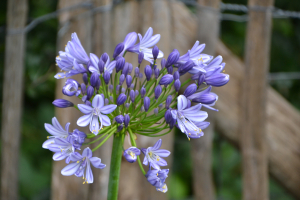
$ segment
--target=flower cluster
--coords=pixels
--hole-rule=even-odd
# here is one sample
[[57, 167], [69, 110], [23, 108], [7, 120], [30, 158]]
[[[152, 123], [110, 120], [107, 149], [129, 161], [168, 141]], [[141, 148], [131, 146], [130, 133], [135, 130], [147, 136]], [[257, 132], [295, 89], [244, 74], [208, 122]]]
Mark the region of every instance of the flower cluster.
[[[76, 129], [70, 132], [69, 127], [70, 123], [66, 124], [64, 129], [54, 116], [51, 124], [45, 124], [46, 131], [51, 135], [42, 147], [56, 153], [52, 156], [54, 160], [65, 160], [68, 165], [62, 169], [61, 174], [67, 176], [73, 175], [84, 178], [84, 183], [93, 183], [93, 175], [90, 164], [97, 168], [103, 169], [106, 165], [101, 163], [101, 158], [92, 157], [92, 153], [100, 147], [112, 136], [121, 137], [123, 143], [125, 136], [129, 137], [131, 147], [123, 151], [123, 155], [128, 162], [133, 163], [137, 161], [147, 179], [158, 191], [167, 192], [167, 187], [165, 183], [169, 170], [159, 168], [167, 165], [167, 161], [162, 158], [171, 155], [168, 150], [160, 149], [162, 142], [160, 138], [153, 147], [143, 148], [138, 148], [136, 144], [137, 135], [159, 137], [169, 133], [175, 126], [189, 138], [199, 138], [204, 135], [203, 130], [209, 126], [209, 122], [205, 121], [208, 116], [207, 112], [200, 110], [204, 107], [216, 111], [213, 107], [218, 99], [217, 95], [211, 91], [213, 87], [219, 87], [225, 85], [229, 80], [229, 75], [224, 73], [225, 64], [220, 56], [214, 57], [203, 53], [205, 45], [198, 42], [185, 54], [181, 56], [177, 49], [173, 50], [165, 60], [164, 55], [156, 45], [160, 39], [160, 34], [153, 35], [153, 29], [149, 28], [144, 36], [133, 32], [129, 33], [122, 42], [116, 45], [112, 58], [105, 52], [99, 57], [91, 52], [88, 56], [75, 32], [71, 35], [72, 40], [67, 43], [64, 51], [60, 51], [56, 59], [57, 66], [62, 70], [54, 76], [58, 79], [67, 78], [77, 74], [82, 74], [82, 83], [70, 78], [66, 80], [62, 93], [67, 96], [75, 96], [81, 100], [81, 104], [75, 105], [66, 99], [57, 99], [52, 102], [58, 108], [75, 107], [83, 114], [77, 121], [77, 125], [81, 127], [89, 127], [90, 133], [86, 134]], [[127, 63], [124, 56], [130, 52], [137, 54], [137, 63]], [[86, 147], [80, 155], [81, 146], [96, 142], [101, 142], [93, 149]], [[190, 78], [183, 82], [182, 76], [187, 73], [191, 74]], [[145, 159], [141, 162], [139, 157], [142, 151]], [[144, 170], [142, 164], [149, 167], [147, 174]], [[140, 65], [148, 62], [143, 71]], [[85, 144], [85, 139], [93, 140]], [[183, 94], [178, 93], [182, 88]], [[195, 83], [189, 84], [192, 80]]]

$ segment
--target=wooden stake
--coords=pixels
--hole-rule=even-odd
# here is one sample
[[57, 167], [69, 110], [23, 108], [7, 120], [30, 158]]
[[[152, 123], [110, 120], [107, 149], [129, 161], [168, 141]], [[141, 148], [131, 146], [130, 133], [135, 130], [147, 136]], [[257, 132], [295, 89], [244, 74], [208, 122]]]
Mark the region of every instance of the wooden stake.
[[267, 84], [267, 76], [269, 69], [269, 56], [271, 32], [272, 15], [271, 8], [273, 4], [273, 0], [248, 0], [249, 10], [249, 20], [247, 30], [245, 53], [245, 62], [246, 66], [243, 93], [243, 113], [241, 135], [241, 140], [243, 167], [243, 200], [268, 200], [268, 168], [266, 134], [266, 98], [267, 92], [266, 88]]
[[10, 200], [18, 199], [19, 150], [20, 142], [22, 104], [23, 90], [23, 80], [24, 58], [25, 43], [26, 35], [22, 30], [25, 26], [28, 6], [26, 0], [9, 0], [7, 10], [7, 31], [5, 49], [5, 63], [3, 87], [2, 121], [1, 140], [2, 138], [1, 158], [1, 199]]

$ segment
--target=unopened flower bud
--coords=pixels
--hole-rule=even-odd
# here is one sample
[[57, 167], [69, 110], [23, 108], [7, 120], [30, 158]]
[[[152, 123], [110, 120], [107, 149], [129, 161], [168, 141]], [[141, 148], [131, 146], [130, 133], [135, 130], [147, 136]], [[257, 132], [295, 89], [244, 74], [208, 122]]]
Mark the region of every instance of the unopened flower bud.
[[165, 113], [165, 115], [164, 115], [166, 123], [169, 124], [171, 122], [172, 118], [173, 118], [170, 110], [168, 109]]
[[87, 91], [87, 100], [88, 100], [93, 96], [94, 92], [94, 88], [92, 86], [88, 86]]
[[125, 79], [125, 75], [123, 73], [119, 78], [119, 85], [122, 85]]
[[166, 61], [165, 58], [162, 58], [161, 63], [161, 70], [163, 70], [164, 69], [166, 65]]
[[188, 61], [184, 64], [179, 67], [178, 70], [178, 71], [181, 77], [183, 75], [192, 69], [195, 65], [193, 61], [191, 60]]
[[185, 90], [183, 94], [183, 95], [187, 97], [195, 93], [197, 89], [197, 85], [194, 83], [190, 85], [185, 89]]
[[174, 85], [176, 93], [177, 92], [178, 92], [181, 86], [181, 83], [179, 79], [177, 79], [176, 81], [175, 79]]
[[167, 85], [171, 83], [172, 83], [173, 79], [173, 76], [171, 74], [167, 74], [165, 75], [160, 79], [159, 84], [162, 85]]
[[108, 88], [110, 93], [111, 92], [112, 92], [114, 88], [114, 86], [110, 84]]
[[178, 50], [176, 49], [174, 49], [170, 54], [167, 59], [166, 64], [165, 68], [166, 66], [167, 68], [171, 66], [177, 62], [179, 58], [180, 55]]
[[109, 100], [106, 98], [105, 97], [104, 104], [107, 105], [109, 104]]
[[151, 78], [152, 72], [152, 71], [151, 67], [148, 65], [147, 65], [144, 70], [145, 75], [148, 82]]
[[95, 73], [92, 73], [90, 80], [90, 84], [92, 87], [96, 87], [97, 83], [97, 82], [99, 79], [99, 74], [97, 72], [93, 72]]
[[130, 87], [132, 82], [132, 78], [131, 75], [127, 75], [126, 78], [126, 84], [128, 88]]
[[127, 98], [128, 97], [124, 94], [122, 93], [118, 96], [117, 101], [118, 102], [116, 102], [118, 106], [119, 106], [125, 103], [125, 102]]
[[137, 66], [135, 69], [135, 77], [139, 78], [137, 77], [139, 77], [139, 68]]
[[57, 107], [62, 108], [73, 107], [74, 105], [73, 103], [67, 100], [63, 99], [57, 99], [53, 101], [52, 104]]
[[198, 80], [198, 86], [199, 86], [203, 83], [205, 79], [205, 75], [204, 74], [200, 74]]
[[143, 99], [146, 93], [146, 90], [144, 86], [143, 86], [140, 91], [141, 96]]
[[154, 110], [154, 114], [157, 115], [158, 113], [158, 108], [155, 108]]
[[154, 71], [155, 80], [156, 79], [159, 77], [160, 71], [157, 67]]
[[159, 52], [159, 48], [155, 45], [152, 50], [152, 54], [155, 61], [156, 60], [158, 56]]
[[134, 84], [133, 82], [130, 86], [130, 89], [133, 89], [134, 88]]
[[110, 79], [110, 73], [107, 71], [105, 71], [103, 75], [104, 82], [107, 84], [109, 83]]
[[131, 63], [129, 63], [128, 66], [128, 74], [132, 74], [131, 73], [133, 69], [133, 67]]
[[173, 75], [174, 80], [176, 80], [180, 78], [179, 72], [177, 70]]
[[91, 106], [92, 106], [92, 103], [90, 101], [86, 100], [85, 103], [86, 105]]
[[138, 55], [138, 63], [141, 64], [144, 58], [144, 53], [142, 52], [141, 51]]
[[165, 107], [167, 109], [169, 109], [169, 107], [172, 101], [172, 95], [169, 95], [166, 100]]
[[127, 114], [125, 114], [124, 117], [124, 124], [126, 128], [127, 128], [130, 121], [130, 116]]
[[136, 91], [132, 90], [130, 92], [130, 98], [133, 103], [135, 100], [135, 92]]
[[137, 90], [135, 90], [135, 96], [136, 98], [139, 94], [139, 91]]
[[128, 110], [128, 107], [129, 109], [130, 103], [126, 103], [125, 106]]
[[82, 78], [84, 83], [86, 84], [84, 85], [88, 85], [88, 78], [87, 73], [83, 73], [83, 74]]
[[157, 85], [154, 91], [155, 97], [155, 99], [159, 99], [158, 98], [162, 92], [162, 89], [160, 85]]
[[150, 98], [149, 97], [145, 97], [144, 100], [144, 108], [146, 112], [147, 112], [150, 106]]
[[118, 43], [120, 44], [116, 44], [118, 45], [116, 46], [113, 54], [113, 58], [116, 59], [124, 49], [124, 43]]
[[126, 62], [123, 68], [122, 73], [123, 74], [126, 76], [128, 74], [129, 68], [129, 64], [127, 63]]
[[83, 82], [81, 85], [81, 92], [83, 96], [86, 92], [86, 86]]
[[100, 73], [102, 74], [104, 71], [105, 64], [103, 60], [101, 58], [98, 63], [98, 68]]
[[104, 63], [106, 63], [109, 58], [108, 54], [106, 52], [102, 54], [100, 58], [102, 60], [103, 60]]
[[173, 72], [173, 66], [171, 66], [167, 68], [167, 70], [168, 74], [172, 74]]
[[116, 62], [116, 70], [117, 74], [121, 69], [122, 71], [125, 64], [125, 58], [123, 57], [119, 57]]
[[120, 87], [122, 86], [118, 85], [116, 87], [116, 94], [119, 94], [120, 92]]
[[118, 132], [122, 131], [123, 127], [124, 127], [123, 124], [120, 124], [117, 129], [117, 133]]
[[115, 117], [115, 121], [120, 124], [122, 124], [124, 121], [124, 116], [123, 115], [119, 115]]

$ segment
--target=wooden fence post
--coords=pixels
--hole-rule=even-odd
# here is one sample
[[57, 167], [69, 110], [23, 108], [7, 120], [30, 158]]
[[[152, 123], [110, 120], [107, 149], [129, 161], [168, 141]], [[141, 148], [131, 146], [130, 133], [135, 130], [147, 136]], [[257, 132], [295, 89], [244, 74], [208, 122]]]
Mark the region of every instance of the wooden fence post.
[[1, 153], [1, 199], [10, 200], [18, 199], [19, 155], [21, 118], [22, 108], [23, 86], [24, 56], [26, 35], [22, 30], [26, 24], [28, 4], [27, 6], [27, 0], [9, 0], [7, 10], [7, 31], [5, 49], [5, 63], [3, 87], [2, 121], [1, 140], [2, 138]]
[[241, 144], [243, 168], [243, 200], [268, 200], [268, 164], [267, 153], [266, 130], [266, 107], [267, 85], [267, 76], [269, 68], [269, 56], [271, 32], [272, 14], [271, 9], [273, 4], [273, 0], [248, 0], [249, 12], [249, 19], [247, 29], [245, 53], [245, 64], [246, 66], [243, 93], [242, 121], [241, 136]]
[[[209, 115], [208, 121], [212, 124], [204, 131], [205, 133], [203, 137], [196, 139], [191, 140], [192, 148], [193, 170], [193, 184], [195, 199], [200, 200], [211, 200], [215, 199], [215, 194], [213, 181], [212, 174], [212, 146], [214, 131], [214, 111], [208, 111]], [[220, 0], [198, 0], [198, 27], [197, 38], [201, 43], [205, 43], [206, 45], [204, 52], [211, 55], [215, 55], [216, 43], [217, 45], [219, 30], [219, 8]]]
[[[87, 11], [85, 8], [72, 11], [66, 12], [59, 16], [59, 24], [63, 27], [60, 31], [58, 35], [57, 42], [57, 51], [64, 50], [66, 43], [71, 40], [71, 33], [76, 32], [80, 40], [88, 55], [90, 53], [92, 44], [91, 27], [92, 20], [89, 13], [84, 13], [88, 15], [78, 19], [74, 18], [80, 14]], [[75, 176], [65, 176], [61, 175], [61, 169], [66, 166], [65, 161], [53, 161], [52, 178], [52, 184], [51, 199], [56, 200], [63, 200], [67, 199], [78, 200], [83, 200], [88, 199], [88, 188], [91, 186], [88, 184], [82, 185], [82, 179]], [[73, 108], [56, 108], [56, 116], [59, 122], [64, 126], [67, 122], [71, 122], [70, 131], [76, 128], [82, 131], [82, 128], [77, 126], [76, 121], [81, 115], [80, 111], [79, 111], [72, 107]], [[64, 86], [66, 79], [57, 80], [56, 93], [55, 98], [57, 99], [61, 98], [69, 100], [76, 104], [81, 102], [80, 100], [74, 97], [68, 97], [62, 94], [62, 87]], [[63, 8], [85, 2], [90, 2], [87, 0], [60, 0], [58, 7]], [[80, 74], [72, 77], [81, 83], [83, 82]], [[62, 34], [62, 30], [64, 31]]]

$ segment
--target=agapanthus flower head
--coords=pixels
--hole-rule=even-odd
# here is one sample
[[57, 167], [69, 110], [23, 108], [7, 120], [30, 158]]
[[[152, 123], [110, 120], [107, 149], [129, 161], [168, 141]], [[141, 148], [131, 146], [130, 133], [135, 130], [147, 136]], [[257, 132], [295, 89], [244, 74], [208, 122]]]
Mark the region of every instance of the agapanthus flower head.
[[170, 155], [170, 151], [164, 149], [160, 149], [162, 142], [162, 141], [160, 138], [154, 145], [153, 147], [148, 147], [147, 149], [143, 148], [141, 149], [145, 156], [143, 163], [144, 165], [148, 165], [148, 164], [155, 169], [160, 169], [160, 166], [166, 166], [167, 164], [167, 162], [161, 157], [167, 157]]
[[[82, 74], [83, 84], [73, 79], [68, 79], [63, 89], [63, 94], [70, 96], [76, 96], [83, 102], [76, 107], [69, 100], [58, 99], [53, 102], [55, 106], [63, 108], [68, 107], [74, 107], [80, 110], [84, 115], [77, 120], [77, 126], [89, 126], [90, 133], [86, 134], [76, 129], [69, 133], [69, 123], [62, 129], [56, 118], [52, 118], [52, 124], [45, 124], [45, 128], [52, 135], [44, 142], [43, 147], [55, 153], [52, 159], [57, 160], [65, 159], [68, 164], [61, 172], [64, 176], [74, 175], [84, 178], [84, 183], [93, 183], [93, 176], [90, 164], [101, 169], [105, 167], [99, 158], [92, 157], [92, 153], [102, 146], [110, 137], [114, 138], [112, 156], [117, 156], [116, 152], [120, 153], [126, 136], [131, 147], [125, 150], [123, 154], [126, 160], [132, 163], [138, 160], [142, 171], [150, 183], [159, 191], [164, 192], [168, 190], [165, 180], [168, 175], [169, 169], [159, 169], [168, 163], [162, 158], [171, 155], [168, 150], [160, 149], [162, 141], [158, 140], [153, 147], [141, 148], [145, 156], [142, 164], [148, 165], [149, 169], [146, 175], [140, 161], [139, 139], [138, 134], [151, 137], [158, 137], [176, 127], [189, 138], [198, 138], [204, 135], [203, 130], [209, 126], [209, 122], [204, 121], [207, 117], [207, 112], [202, 111], [202, 106], [212, 110], [218, 98], [217, 94], [212, 92], [212, 87], [219, 87], [225, 85], [229, 80], [229, 75], [225, 74], [222, 56], [213, 57], [202, 53], [205, 46], [197, 41], [187, 53], [181, 57], [178, 50], [174, 49], [166, 60], [157, 45], [160, 39], [160, 34], [153, 35], [153, 30], [151, 26], [143, 36], [134, 32], [127, 34], [123, 42], [116, 45], [112, 58], [105, 52], [99, 57], [91, 52], [88, 57], [76, 34], [72, 34], [72, 39], [66, 46], [65, 51], [60, 51], [56, 60], [58, 67], [62, 70], [54, 77], [59, 78], [69, 77], [78, 74]], [[125, 61], [125, 54], [132, 52], [138, 54], [135, 62], [130, 63]], [[82, 145], [87, 145], [98, 142], [92, 150], [88, 148], [84, 149], [82, 154], [78, 153]], [[190, 74], [190, 78], [181, 83], [181, 75]], [[121, 160], [112, 158], [112, 166], [117, 167], [116, 163]], [[142, 61], [147, 62], [144, 70], [140, 69]], [[179, 96], [178, 91], [186, 88], [183, 94]], [[84, 143], [86, 138], [91, 139], [90, 143]], [[195, 83], [189, 84], [192, 79]], [[139, 36], [139, 40], [137, 44], [137, 36]], [[192, 102], [198, 104], [192, 106]], [[161, 63], [157, 61], [162, 58]], [[125, 81], [127, 87], [123, 86]]]
[[[92, 106], [90, 106], [83, 104], [78, 104], [78, 109], [85, 115], [79, 118], [77, 122], [77, 125], [83, 127], [90, 125], [89, 127], [90, 131], [96, 135], [97, 135], [100, 130], [101, 130], [103, 126], [107, 126], [111, 125], [111, 121], [107, 115], [114, 111], [116, 109], [117, 105], [112, 104], [104, 106], [104, 100], [102, 96], [98, 94], [94, 98], [92, 102]], [[100, 120], [100, 125], [99, 123]]]
[[[101, 159], [96, 157], [92, 157], [92, 153], [91, 149], [87, 147], [83, 151], [81, 156], [78, 152], [76, 152], [70, 156], [70, 160], [73, 161], [73, 162], [65, 167], [61, 170], [61, 174], [65, 176], [69, 176], [74, 175], [78, 177], [83, 177], [84, 181], [83, 183], [93, 183], [94, 179], [93, 178], [93, 174], [91, 168], [91, 164], [96, 168], [102, 169], [106, 167], [106, 165], [102, 163], [101, 164]], [[86, 168], [86, 172], [84, 174], [84, 172]]]

